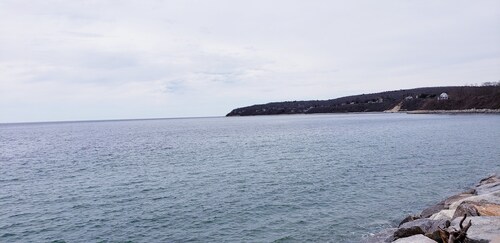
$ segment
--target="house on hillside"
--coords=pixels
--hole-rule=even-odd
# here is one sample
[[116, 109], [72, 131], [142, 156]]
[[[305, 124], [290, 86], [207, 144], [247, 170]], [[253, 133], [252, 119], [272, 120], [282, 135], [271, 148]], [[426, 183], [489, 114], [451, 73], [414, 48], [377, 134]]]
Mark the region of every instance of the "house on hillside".
[[444, 92], [442, 93], [438, 96], [438, 100], [448, 100], [449, 97], [447, 93]]
[[367, 103], [371, 104], [374, 103], [383, 103], [383, 98], [380, 97], [376, 99], [369, 100]]
[[406, 99], [408, 101], [413, 99], [413, 96], [410, 95], [410, 96], [405, 97], [405, 101]]

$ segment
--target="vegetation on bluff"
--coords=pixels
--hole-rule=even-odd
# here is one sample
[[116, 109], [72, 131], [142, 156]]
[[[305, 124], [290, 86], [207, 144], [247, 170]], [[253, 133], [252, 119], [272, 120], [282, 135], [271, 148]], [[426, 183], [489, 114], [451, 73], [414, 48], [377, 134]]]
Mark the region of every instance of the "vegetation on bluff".
[[[400, 106], [400, 110], [405, 111], [428, 110], [455, 110], [478, 109], [500, 109], [500, 82], [491, 82], [478, 86], [461, 86], [439, 87], [431, 87], [391, 91], [369, 94], [365, 94], [350, 96], [327, 100], [297, 101], [276, 102], [256, 105], [234, 109], [226, 116], [274, 115], [281, 114], [301, 114], [324, 113], [363, 112], [379, 112], [389, 110], [396, 106]], [[448, 99], [437, 99], [443, 93], [448, 94]]]

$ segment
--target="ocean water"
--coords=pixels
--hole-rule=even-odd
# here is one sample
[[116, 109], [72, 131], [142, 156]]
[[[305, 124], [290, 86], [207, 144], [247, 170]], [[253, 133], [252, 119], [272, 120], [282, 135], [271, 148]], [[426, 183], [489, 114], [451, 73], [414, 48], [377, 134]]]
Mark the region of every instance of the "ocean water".
[[372, 233], [395, 224], [408, 213], [415, 213], [447, 196], [461, 191], [500, 167], [500, 115], [417, 115], [395, 114], [343, 114], [339, 115], [313, 115], [114, 121], [16, 124], [0, 124], [0, 242], [283, 242], [355, 242]]

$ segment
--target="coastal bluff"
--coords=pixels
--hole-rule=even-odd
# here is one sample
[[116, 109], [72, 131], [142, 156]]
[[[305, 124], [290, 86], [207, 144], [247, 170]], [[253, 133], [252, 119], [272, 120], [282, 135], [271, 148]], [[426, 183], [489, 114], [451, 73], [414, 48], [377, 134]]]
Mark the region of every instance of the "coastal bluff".
[[370, 235], [362, 240], [363, 243], [384, 243], [388, 242], [407, 243], [427, 242], [452, 243], [466, 242], [471, 243], [500, 243], [500, 175], [497, 173], [481, 180], [475, 187], [463, 192], [449, 197], [436, 204], [424, 209], [420, 214], [410, 215], [402, 220], [397, 228], [390, 228], [376, 234]]
[[500, 113], [500, 83], [492, 83], [482, 86], [463, 86], [431, 87], [389, 91], [377, 93], [356, 95], [327, 100], [294, 101], [276, 102], [261, 104], [238, 108], [231, 111], [225, 116], [250, 116], [265, 115], [298, 114], [335, 113], [362, 112], [406, 112], [414, 114], [433, 113]]

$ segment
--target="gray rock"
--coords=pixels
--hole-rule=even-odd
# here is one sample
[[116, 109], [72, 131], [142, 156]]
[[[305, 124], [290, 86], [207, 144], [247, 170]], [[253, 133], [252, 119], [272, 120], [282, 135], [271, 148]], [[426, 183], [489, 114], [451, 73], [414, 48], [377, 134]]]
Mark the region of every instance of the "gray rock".
[[439, 231], [433, 231], [435, 232], [425, 234], [426, 237], [433, 240], [440, 242], [441, 242], [441, 239]]
[[451, 204], [449, 208], [452, 209], [456, 209], [461, 203], [465, 201], [474, 202], [487, 203], [496, 204], [500, 204], [500, 190], [497, 190], [492, 192], [475, 196], [469, 197], [462, 199], [459, 200]]
[[461, 193], [463, 194], [468, 194], [477, 195], [477, 190], [473, 188], [467, 190], [463, 192]]
[[420, 215], [422, 219], [423, 218], [427, 218], [436, 213], [437, 213], [442, 210], [445, 209], [444, 206], [444, 201], [441, 202], [435, 205], [429, 207], [423, 210]]
[[477, 194], [480, 195], [486, 194], [489, 193], [500, 190], [500, 181], [497, 182], [488, 184], [487, 184], [480, 186], [477, 187]]
[[423, 235], [420, 234], [416, 235], [399, 239], [393, 242], [398, 243], [437, 243], [437, 242]]
[[423, 218], [419, 219], [413, 221], [402, 224], [394, 234], [395, 239], [403, 238], [406, 237], [418, 234], [422, 234], [431, 236], [435, 235], [439, 228], [437, 227], [446, 228], [448, 220], [432, 220], [427, 218]]
[[500, 175], [498, 174], [494, 174], [486, 178], [482, 179], [476, 187], [477, 193], [479, 195], [491, 193], [495, 191], [499, 191], [500, 189]]
[[499, 175], [495, 173], [493, 174], [492, 174], [485, 178], [481, 179], [478, 185], [478, 186], [488, 184], [494, 183], [498, 181], [500, 181], [500, 175]]
[[415, 226], [421, 227], [424, 232], [429, 232], [429, 231], [437, 229], [438, 226], [443, 227], [447, 226], [446, 225], [446, 221], [448, 220], [433, 220], [426, 218], [421, 218], [423, 219], [418, 219], [404, 224], [399, 227], [400, 229], [403, 228], [407, 228]]
[[[467, 232], [467, 237], [471, 240], [468, 242], [495, 242], [494, 240], [500, 239], [500, 216], [477, 216], [475, 217], [467, 217], [465, 221], [464, 220], [464, 225], [468, 223], [470, 219], [472, 221], [472, 225]], [[451, 226], [459, 230], [459, 223], [462, 218], [457, 218], [452, 221]]]
[[394, 232], [394, 239], [398, 239], [407, 237], [419, 234], [425, 234], [425, 233], [422, 228], [421, 228], [417, 226], [411, 226], [413, 227], [401, 228], [400, 228]]
[[417, 219], [420, 219], [420, 216], [414, 215], [410, 215], [406, 217], [400, 222], [400, 225], [399, 223], [398, 227], [405, 223], [413, 221]]
[[444, 219], [447, 220], [451, 220], [455, 212], [455, 210], [450, 210], [444, 209], [446, 210], [441, 210], [441, 211], [437, 213], [432, 215], [429, 219], [436, 220]]
[[459, 200], [461, 200], [470, 197], [475, 196], [474, 194], [470, 193], [462, 193], [450, 197], [444, 200], [444, 207], [445, 209], [449, 209], [450, 205], [455, 202]]
[[462, 218], [466, 213], [467, 215], [468, 216], [479, 216], [479, 213], [475, 206], [477, 204], [476, 202], [472, 202], [464, 201], [457, 207], [453, 215], [452, 219], [454, 219], [458, 217]]

